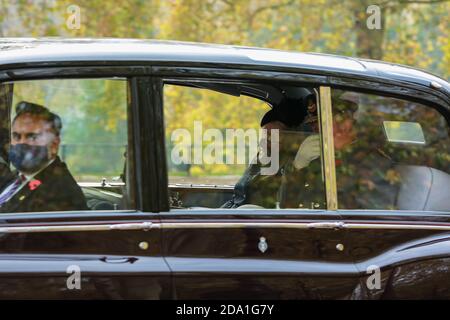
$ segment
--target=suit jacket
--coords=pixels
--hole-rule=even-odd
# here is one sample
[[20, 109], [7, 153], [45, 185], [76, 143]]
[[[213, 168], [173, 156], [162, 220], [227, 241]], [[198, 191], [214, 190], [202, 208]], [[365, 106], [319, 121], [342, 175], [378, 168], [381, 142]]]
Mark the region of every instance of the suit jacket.
[[[9, 200], [0, 207], [0, 213], [19, 212], [34, 212], [57, 211], [65, 211], [88, 210], [83, 192], [76, 182], [64, 163], [57, 157], [51, 164], [35, 176], [31, 181], [35, 181], [34, 186], [29, 182]], [[10, 180], [1, 186], [2, 192], [13, 180]]]

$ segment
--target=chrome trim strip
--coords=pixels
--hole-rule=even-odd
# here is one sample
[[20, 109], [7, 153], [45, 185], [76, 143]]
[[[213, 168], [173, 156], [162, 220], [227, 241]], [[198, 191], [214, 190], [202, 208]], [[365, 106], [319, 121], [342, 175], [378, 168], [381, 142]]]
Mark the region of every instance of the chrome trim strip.
[[333, 211], [338, 209], [337, 189], [336, 184], [335, 161], [332, 114], [331, 91], [329, 87], [320, 86], [319, 113], [319, 117], [321, 128], [322, 145], [323, 149], [322, 160], [324, 165], [325, 187], [326, 191], [327, 209]]
[[279, 222], [273, 223], [269, 222], [170, 222], [154, 223], [150, 222], [134, 223], [112, 224], [84, 225], [43, 226], [11, 227], [0, 227], [0, 234], [17, 233], [63, 232], [105, 231], [124, 230], [136, 230], [147, 231], [151, 229], [186, 229], [241, 228], [277, 228], [300, 229], [327, 229], [331, 230], [354, 229], [414, 230], [425, 230], [450, 231], [450, 225], [434, 225], [412, 224], [387, 224], [355, 223], [346, 223], [338, 221], [326, 222], [312, 222], [308, 223], [294, 222]]
[[277, 223], [265, 222], [203, 222], [164, 222], [160, 224], [162, 229], [177, 229], [184, 228], [188, 229], [219, 228], [278, 228], [301, 229], [331, 229], [335, 230], [350, 229], [375, 229], [398, 230], [431, 230], [450, 231], [450, 225], [434, 225], [412, 224], [381, 224], [359, 223], [329, 222], [298, 223], [294, 222], [281, 222]]
[[113, 224], [84, 225], [80, 225], [46, 226], [38, 226], [16, 227], [0, 227], [0, 233], [30, 233], [53, 232], [65, 232], [96, 231], [124, 230], [141, 230], [146, 231], [152, 229], [159, 228], [159, 224], [155, 224], [151, 222], [144, 222], [140, 223], [135, 223]]
[[272, 222], [161, 222], [161, 229], [177, 229], [184, 228], [188, 229], [219, 228], [279, 228], [302, 229], [331, 229], [335, 230], [348, 229], [367, 229], [418, 230], [433, 230], [450, 231], [450, 225], [434, 225], [412, 224], [381, 224], [359, 223], [346, 223], [337, 221], [335, 222], [316, 222], [308, 223], [286, 222], [270, 223]]
[[162, 229], [178, 229], [183, 228], [187, 229], [204, 228], [285, 228], [302, 229], [306, 229], [310, 228], [310, 223], [281, 223], [259, 222], [217, 222], [219, 223], [211, 222], [163, 222], [161, 225]]
[[381, 229], [404, 230], [433, 230], [446, 231], [450, 231], [450, 225], [434, 225], [412, 224], [375, 224], [365, 223], [367, 224], [361, 223], [344, 223], [343, 228], [346, 229]]

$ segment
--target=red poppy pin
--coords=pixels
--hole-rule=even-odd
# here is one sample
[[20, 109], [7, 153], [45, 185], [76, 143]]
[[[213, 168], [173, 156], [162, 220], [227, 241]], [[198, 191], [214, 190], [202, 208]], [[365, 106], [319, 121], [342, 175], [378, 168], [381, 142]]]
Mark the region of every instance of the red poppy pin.
[[28, 185], [30, 190], [32, 191], [39, 187], [42, 183], [40, 180], [34, 179], [30, 181]]

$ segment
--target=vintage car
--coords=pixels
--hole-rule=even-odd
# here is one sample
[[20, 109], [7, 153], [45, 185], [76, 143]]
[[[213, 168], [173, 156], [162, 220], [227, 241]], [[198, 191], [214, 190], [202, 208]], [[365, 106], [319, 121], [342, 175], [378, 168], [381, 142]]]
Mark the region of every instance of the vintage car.
[[[313, 53], [298, 53], [256, 48], [178, 42], [123, 39], [36, 39], [4, 38], [0, 40], [1, 164], [13, 171], [7, 155], [15, 109], [20, 100], [41, 104], [60, 115], [63, 123], [59, 154], [82, 190], [88, 210], [49, 211], [43, 212], [3, 210], [0, 216], [0, 299], [450, 299], [450, 85], [446, 80], [417, 69], [384, 62]], [[260, 159], [259, 135], [268, 124], [278, 126], [270, 137], [271, 164], [275, 164], [272, 173]], [[50, 195], [56, 204], [60, 192]]]

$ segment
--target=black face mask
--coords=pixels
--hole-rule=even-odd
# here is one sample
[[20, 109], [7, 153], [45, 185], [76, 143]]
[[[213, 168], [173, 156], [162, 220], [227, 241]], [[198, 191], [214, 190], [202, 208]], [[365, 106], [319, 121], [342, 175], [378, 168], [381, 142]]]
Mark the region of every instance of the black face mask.
[[16, 169], [22, 172], [29, 173], [34, 173], [40, 169], [49, 161], [48, 152], [47, 146], [34, 146], [26, 144], [18, 144], [10, 146], [9, 159]]

